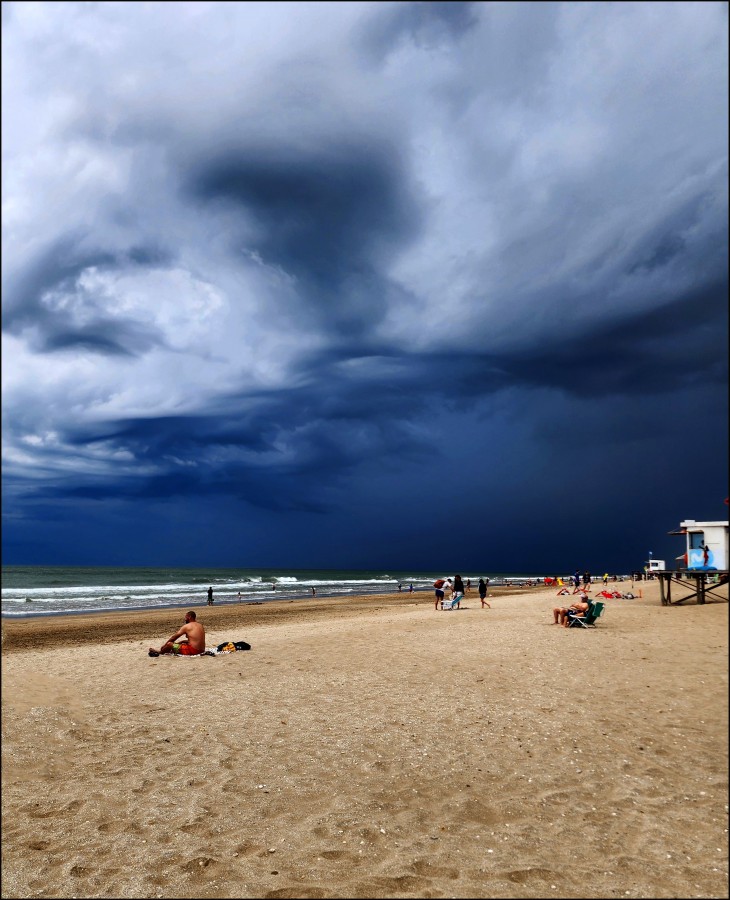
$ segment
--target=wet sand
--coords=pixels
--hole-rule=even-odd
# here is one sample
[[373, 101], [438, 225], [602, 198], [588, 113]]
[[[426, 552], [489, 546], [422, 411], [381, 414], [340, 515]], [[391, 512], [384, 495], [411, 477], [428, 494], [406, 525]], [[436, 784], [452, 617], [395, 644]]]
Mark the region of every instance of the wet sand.
[[609, 600], [596, 629], [563, 629], [551, 624], [555, 589], [504, 589], [486, 610], [472, 594], [458, 612], [435, 612], [431, 595], [420, 593], [196, 608], [211, 647], [226, 639], [250, 641], [251, 652], [190, 659], [146, 656], [183, 622], [180, 610], [3, 622], [2, 711], [2, 897], [728, 897], [728, 603], [661, 607], [656, 583], [648, 583], [637, 600]]

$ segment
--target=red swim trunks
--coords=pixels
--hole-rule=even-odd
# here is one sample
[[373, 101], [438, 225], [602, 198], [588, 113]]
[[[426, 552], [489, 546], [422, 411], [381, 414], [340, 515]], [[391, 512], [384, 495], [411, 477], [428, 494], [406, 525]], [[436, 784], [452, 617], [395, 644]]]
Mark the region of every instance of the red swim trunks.
[[199, 655], [202, 651], [193, 648], [189, 643], [185, 642], [180, 644], [173, 644], [173, 654], [182, 655]]

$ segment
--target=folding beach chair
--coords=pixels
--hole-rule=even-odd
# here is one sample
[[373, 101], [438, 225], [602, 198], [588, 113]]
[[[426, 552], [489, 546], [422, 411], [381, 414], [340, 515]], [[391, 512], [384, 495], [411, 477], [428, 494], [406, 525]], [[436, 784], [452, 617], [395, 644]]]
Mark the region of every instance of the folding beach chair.
[[594, 627], [597, 620], [603, 615], [605, 603], [598, 601], [592, 601], [584, 616], [580, 616], [574, 613], [568, 612], [567, 616], [570, 628], [576, 625], [586, 628], [589, 627]]

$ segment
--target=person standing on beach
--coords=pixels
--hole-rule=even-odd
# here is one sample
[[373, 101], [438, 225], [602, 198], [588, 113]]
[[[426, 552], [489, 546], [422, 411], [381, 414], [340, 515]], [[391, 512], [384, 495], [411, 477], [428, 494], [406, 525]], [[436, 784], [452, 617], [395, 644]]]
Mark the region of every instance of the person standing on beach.
[[446, 583], [444, 579], [439, 578], [434, 582], [435, 594], [435, 610], [439, 610], [439, 605], [443, 610], [444, 591]]
[[486, 599], [487, 593], [488, 588], [484, 578], [480, 578], [478, 585], [478, 590], [481, 602], [481, 607], [484, 608], [485, 606], [491, 609], [491, 606]]
[[207, 605], [213, 605], [213, 590], [211, 585], [208, 589], [207, 594]]
[[460, 609], [460, 603], [465, 593], [464, 584], [460, 575], [456, 574], [454, 578], [452, 593], [452, 608]]
[[311, 589], [312, 592], [312, 596], [315, 597], [316, 595], [316, 588], [313, 586]]
[[[205, 631], [201, 623], [196, 621], [196, 612], [191, 610], [185, 614], [185, 624], [166, 641], [158, 651], [150, 647], [148, 653], [152, 658], [165, 654], [184, 655], [199, 655], [205, 651]], [[185, 636], [186, 640], [178, 642], [181, 637]]]

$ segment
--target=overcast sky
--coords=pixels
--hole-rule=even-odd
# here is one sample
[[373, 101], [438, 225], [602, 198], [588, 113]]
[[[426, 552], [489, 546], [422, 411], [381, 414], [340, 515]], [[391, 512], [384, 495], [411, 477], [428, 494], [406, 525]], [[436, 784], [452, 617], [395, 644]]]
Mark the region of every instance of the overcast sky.
[[4, 563], [340, 567], [542, 572], [628, 570], [685, 550], [679, 538], [666, 536], [683, 518], [727, 519], [728, 15], [726, 3], [6, 2], [2, 3], [3, 553]]

